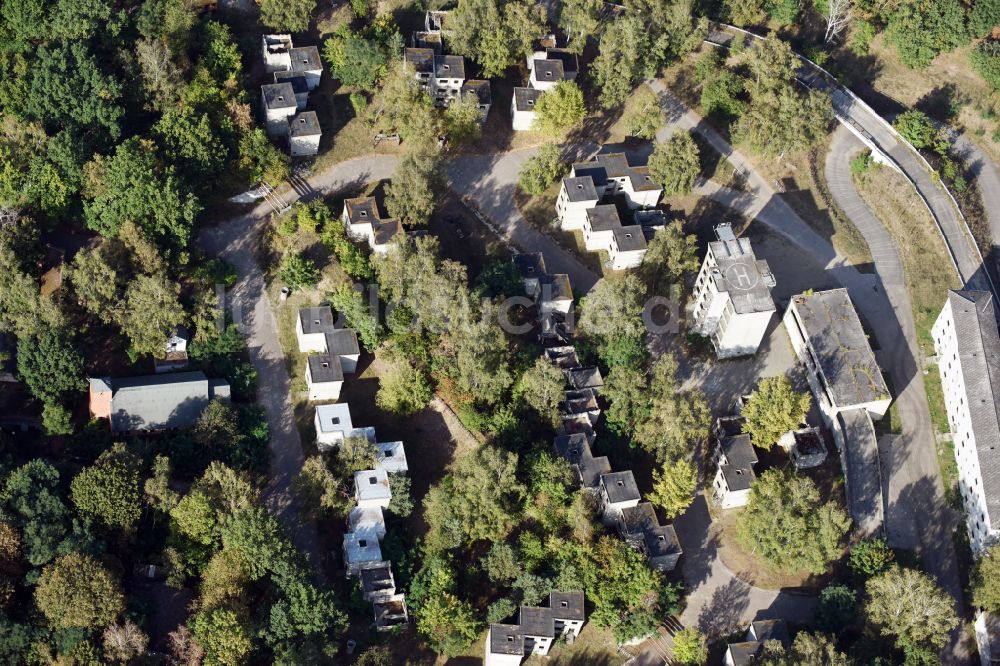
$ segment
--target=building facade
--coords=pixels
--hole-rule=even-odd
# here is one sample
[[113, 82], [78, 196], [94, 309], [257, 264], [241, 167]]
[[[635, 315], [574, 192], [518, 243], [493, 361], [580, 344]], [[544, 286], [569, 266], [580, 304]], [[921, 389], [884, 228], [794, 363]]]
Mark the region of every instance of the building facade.
[[959, 484], [972, 550], [978, 555], [1000, 538], [1000, 394], [1000, 337], [998, 333], [994, 300], [990, 293], [978, 291], [949, 291], [948, 299], [932, 330], [958, 470]]

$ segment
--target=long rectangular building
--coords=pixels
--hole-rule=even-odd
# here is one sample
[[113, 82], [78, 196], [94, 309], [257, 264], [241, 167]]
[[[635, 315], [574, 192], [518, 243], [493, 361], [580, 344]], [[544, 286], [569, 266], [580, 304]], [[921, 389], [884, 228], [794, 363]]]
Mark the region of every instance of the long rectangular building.
[[979, 554], [1000, 537], [1000, 392], [1000, 337], [997, 326], [994, 298], [989, 292], [950, 290], [946, 303], [932, 330], [958, 469], [960, 491], [965, 509], [971, 544], [974, 552]]

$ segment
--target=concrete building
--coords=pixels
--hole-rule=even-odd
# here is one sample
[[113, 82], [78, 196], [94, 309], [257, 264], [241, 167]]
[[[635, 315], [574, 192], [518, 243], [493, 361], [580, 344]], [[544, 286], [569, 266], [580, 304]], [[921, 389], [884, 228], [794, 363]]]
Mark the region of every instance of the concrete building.
[[322, 451], [335, 449], [343, 442], [346, 437], [351, 436], [354, 431], [348, 403], [322, 404], [315, 408], [314, 423], [318, 448]]
[[620, 528], [623, 519], [622, 514], [624, 509], [636, 506], [641, 498], [634, 476], [630, 470], [601, 474], [599, 488], [600, 510], [604, 524]]
[[[354, 329], [336, 328], [332, 312], [328, 305], [314, 308], [304, 308], [300, 310], [296, 325], [296, 331], [300, 350], [321, 351], [319, 355], [310, 355], [307, 359], [305, 375], [310, 401], [327, 400], [338, 401], [345, 373], [355, 373], [360, 354], [360, 347]], [[322, 347], [317, 343], [322, 334]]]
[[300, 308], [296, 321], [296, 336], [300, 353], [321, 353], [326, 351], [326, 334], [336, 330], [336, 323], [332, 308], [328, 305]]
[[585, 416], [591, 425], [595, 426], [600, 415], [601, 411], [596, 398], [596, 394], [592, 388], [585, 388], [583, 389], [566, 391], [564, 400], [561, 405], [563, 419], [573, 418], [581, 415]]
[[974, 628], [981, 666], [995, 666], [1000, 664], [1000, 618], [994, 615], [981, 610], [976, 613]]
[[579, 634], [585, 621], [585, 602], [583, 592], [569, 592], [552, 592], [549, 597], [549, 607], [520, 606], [517, 624], [503, 624], [495, 623], [490, 625], [484, 649], [484, 666], [516, 666], [528, 655], [546, 656], [557, 638], [565, 637], [568, 642], [573, 642]]
[[764, 651], [765, 643], [769, 641], [777, 641], [787, 648], [791, 643], [786, 623], [782, 620], [755, 620], [749, 627], [744, 641], [729, 644], [724, 659], [725, 666], [750, 666], [758, 661]]
[[[561, 67], [563, 80], [576, 80], [579, 70], [579, 62], [577, 54], [562, 48], [548, 47], [543, 50], [535, 50], [533, 54], [526, 57], [526, 66], [533, 75], [536, 61], [558, 61]], [[533, 86], [535, 78], [531, 78]], [[544, 74], [539, 79], [544, 79]]]
[[776, 308], [770, 292], [776, 282], [767, 262], [756, 258], [748, 238], [736, 238], [729, 223], [716, 226], [717, 240], [709, 243], [707, 253], [695, 283], [692, 299], [691, 312], [694, 323], [693, 330], [699, 334], [710, 338], [719, 359], [754, 354], [760, 346]]
[[415, 80], [426, 90], [433, 100], [436, 106], [446, 107], [460, 95], [466, 79], [465, 75], [464, 58], [460, 56], [436, 54], [432, 48], [413, 48], [409, 47], [404, 49], [404, 61], [415, 71]]
[[388, 507], [392, 496], [390, 488], [388, 474], [385, 469], [379, 469], [358, 471], [354, 474], [355, 496], [358, 507], [363, 508], [375, 507], [384, 509]]
[[539, 281], [539, 290], [535, 298], [541, 313], [547, 313], [556, 312], [568, 315], [573, 305], [573, 294], [570, 280], [568, 274], [552, 274], [541, 277]]
[[267, 133], [273, 136], [286, 136], [288, 131], [288, 119], [295, 115], [298, 109], [294, 88], [289, 82], [261, 85], [261, 100]]
[[622, 513], [622, 522], [618, 529], [627, 543], [644, 554], [650, 566], [659, 571], [668, 572], [674, 569], [682, 553], [674, 528], [669, 525], [660, 525], [652, 504], [648, 502], [641, 502], [635, 506], [624, 509]]
[[406, 474], [408, 471], [408, 464], [404, 447], [402, 441], [395, 441], [391, 442], [384, 442], [375, 444], [378, 450], [377, 457], [377, 466], [391, 474]]
[[805, 469], [815, 467], [823, 463], [827, 456], [827, 448], [819, 429], [808, 426], [787, 432], [779, 438], [778, 445], [787, 452], [794, 466], [798, 469]]
[[883, 417], [891, 402], [891, 397], [868, 341], [860, 320], [844, 288], [812, 293], [808, 292], [793, 297], [783, 319], [791, 343], [803, 368], [821, 415], [832, 433], [839, 452], [845, 476], [848, 507], [857, 528], [861, 534], [878, 534], [884, 529], [884, 506], [876, 435], [872, 421]]
[[296, 157], [318, 155], [322, 133], [316, 112], [311, 111], [303, 111], [288, 120], [288, 141], [291, 156]]
[[342, 216], [349, 235], [354, 239], [366, 242], [371, 250], [378, 254], [387, 254], [393, 238], [403, 233], [402, 225], [395, 219], [381, 217], [376, 200], [371, 196], [345, 200]]
[[544, 59], [531, 59], [529, 82], [531, 88], [545, 92], [554, 88], [560, 82], [567, 79], [566, 74], [564, 70], [562, 61], [555, 59], [551, 60], [542, 58]]
[[481, 124], [485, 123], [492, 105], [492, 94], [490, 82], [487, 80], [473, 80], [465, 80], [461, 87], [460, 93], [462, 98], [473, 101], [476, 104], [480, 114]]
[[646, 166], [630, 166], [625, 153], [604, 153], [596, 155], [591, 161], [574, 163], [571, 169], [570, 177], [588, 177], [592, 179], [599, 196], [609, 198], [621, 195], [628, 208], [633, 209], [651, 208], [656, 206], [662, 194], [662, 188], [653, 181]]
[[583, 433], [568, 433], [555, 436], [554, 445], [556, 453], [568, 461], [582, 488], [598, 492], [602, 475], [608, 474], [612, 471], [607, 456], [594, 457], [591, 450], [589, 437]]
[[363, 598], [372, 603], [377, 599], [394, 595], [396, 591], [395, 581], [390, 562], [386, 561], [366, 562], [359, 565], [357, 572]]
[[717, 470], [713, 482], [713, 496], [715, 501], [721, 508], [726, 509], [744, 506], [748, 503], [751, 487], [756, 478], [753, 467], [758, 461], [750, 436], [743, 432], [744, 419], [740, 417], [724, 417], [717, 420], [713, 433], [713, 461]]
[[989, 292], [952, 290], [932, 330], [958, 470], [959, 484], [972, 550], [978, 555], [1000, 538], [1000, 392], [1000, 336], [998, 332], [994, 299]]
[[335, 401], [339, 399], [344, 379], [344, 371], [339, 359], [326, 354], [321, 355], [308, 356], [305, 371], [305, 377], [307, 385], [308, 399], [312, 401]]
[[541, 280], [547, 273], [545, 266], [543, 254], [539, 252], [537, 253], [523, 253], [514, 255], [513, 261], [524, 283], [524, 288], [525, 294], [533, 298], [540, 292]]
[[291, 35], [287, 34], [262, 35], [262, 53], [265, 70], [269, 73], [284, 71], [289, 70], [291, 66], [290, 56], [289, 52], [293, 48]]
[[298, 111], [305, 111], [308, 101], [309, 88], [305, 76], [300, 73], [289, 71], [280, 71], [273, 74], [275, 84], [287, 83], [292, 86], [296, 101]]
[[535, 105], [541, 95], [541, 91], [526, 87], [514, 87], [511, 104], [512, 128], [515, 131], [532, 131], [537, 115], [535, 109]]
[[228, 401], [230, 397], [230, 385], [224, 380], [207, 378], [201, 371], [194, 371], [116, 379], [106, 377], [89, 379], [89, 410], [91, 417], [108, 419], [112, 432], [133, 432], [166, 430], [191, 427], [196, 423], [205, 409], [212, 400], [219, 399]]
[[378, 597], [373, 604], [375, 620], [374, 625], [378, 631], [387, 631], [396, 626], [402, 625], [408, 623], [408, 612], [403, 594], [396, 594], [392, 595]]
[[304, 76], [309, 90], [315, 90], [320, 84], [323, 66], [317, 46], [295, 47], [289, 50], [290, 67], [290, 71], [298, 73]]
[[357, 575], [365, 563], [377, 563], [383, 560], [378, 539], [363, 536], [349, 531], [344, 536], [343, 547], [345, 568], [348, 576]]
[[556, 205], [556, 209], [561, 228], [568, 231], [582, 230], [587, 220], [587, 210], [597, 206], [601, 198], [591, 177], [571, 177], [563, 179]]

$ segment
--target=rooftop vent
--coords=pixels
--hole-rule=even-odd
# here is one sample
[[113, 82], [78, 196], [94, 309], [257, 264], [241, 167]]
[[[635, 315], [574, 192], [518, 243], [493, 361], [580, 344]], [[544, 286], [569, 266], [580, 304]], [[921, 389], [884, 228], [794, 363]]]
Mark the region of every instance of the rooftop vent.
[[369, 477], [369, 481], [370, 485], [374, 485], [377, 484], [377, 477], [373, 476], [371, 477]]

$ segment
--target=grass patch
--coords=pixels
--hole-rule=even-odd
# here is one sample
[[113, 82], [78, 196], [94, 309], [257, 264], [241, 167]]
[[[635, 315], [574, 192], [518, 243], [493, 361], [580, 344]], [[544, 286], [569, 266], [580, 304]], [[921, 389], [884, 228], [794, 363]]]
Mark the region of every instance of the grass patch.
[[879, 218], [896, 241], [904, 270], [907, 288], [911, 301], [920, 355], [926, 356], [934, 350], [931, 328], [945, 301], [947, 289], [960, 287], [959, 280], [934, 220], [907, 179], [888, 167], [875, 166], [856, 182], [859, 193], [869, 207]]
[[930, 413], [932, 423], [937, 433], [946, 433], [951, 432], [944, 400], [943, 389], [939, 372], [936, 368], [931, 368], [924, 376], [924, 382]]
[[958, 486], [958, 470], [953, 441], [949, 440], [937, 440], [936, 445], [936, 451], [947, 503], [956, 510], [962, 510], [962, 501]]

